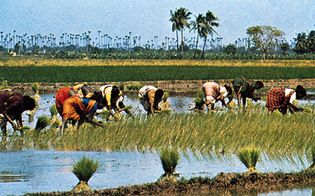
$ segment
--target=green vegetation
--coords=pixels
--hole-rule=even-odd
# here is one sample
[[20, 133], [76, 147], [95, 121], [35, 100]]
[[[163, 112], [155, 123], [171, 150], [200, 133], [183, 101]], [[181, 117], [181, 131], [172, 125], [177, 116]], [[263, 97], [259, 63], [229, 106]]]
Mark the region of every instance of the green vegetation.
[[44, 129], [48, 126], [50, 122], [50, 118], [46, 116], [40, 116], [37, 120], [35, 128], [35, 131], [39, 132]]
[[76, 162], [73, 166], [72, 171], [80, 181], [83, 181], [88, 182], [89, 180], [93, 175], [96, 171], [98, 169], [99, 165], [98, 161], [94, 161], [86, 157], [83, 157], [83, 158]]
[[25, 67], [0, 67], [0, 78], [12, 82], [83, 82], [83, 81], [90, 82], [121, 81], [141, 81], [164, 80], [196, 80], [219, 79], [232, 79], [241, 76], [252, 79], [288, 79], [295, 78], [299, 79], [306, 78], [315, 78], [315, 69], [312, 67], [237, 67], [227, 66], [223, 67], [190, 66], [121, 66], [91, 66], [87, 67], [75, 66], [68, 67], [50, 66], [39, 67], [31, 66]]
[[175, 169], [178, 164], [180, 157], [180, 156], [177, 150], [171, 149], [166, 148], [161, 151], [160, 156], [161, 161], [164, 171], [163, 177], [164, 176], [170, 176], [174, 175]]
[[[115, 151], [126, 150], [137, 150], [141, 151], [162, 149], [170, 146], [183, 152], [187, 151], [198, 152], [205, 155], [222, 152], [229, 153], [236, 153], [241, 148], [245, 146], [249, 146], [253, 144], [263, 152], [272, 157], [308, 154], [314, 142], [315, 134], [314, 108], [308, 113], [298, 113], [294, 115], [288, 115], [284, 116], [275, 114], [269, 116], [264, 109], [259, 107], [253, 111], [247, 113], [219, 112], [208, 114], [201, 114], [197, 113], [189, 114], [163, 114], [147, 119], [143, 116], [138, 116], [120, 121], [119, 123], [108, 123], [104, 129], [100, 128], [94, 128], [87, 123], [79, 130], [68, 128], [64, 135], [60, 136], [58, 129], [52, 129], [39, 133], [35, 142], [33, 132], [29, 131], [25, 133], [24, 142], [24, 148], [34, 148], [44, 149], [71, 150], [89, 150], [93, 151], [102, 150], [111, 150]], [[14, 142], [13, 140], [7, 148], [14, 149]]]
[[267, 26], [252, 26], [247, 29], [247, 33], [254, 44], [254, 47], [260, 50], [262, 54], [262, 59], [265, 60], [269, 50], [274, 48], [278, 45], [277, 41], [283, 43], [284, 41], [284, 37], [283, 39], [284, 32], [283, 32], [275, 27]]
[[249, 173], [257, 173], [256, 166], [256, 164], [259, 158], [260, 154], [260, 150], [254, 147], [244, 147], [246, 148], [241, 148], [237, 155], [238, 155], [239, 158], [241, 162], [245, 165], [248, 170]]
[[83, 157], [73, 165], [72, 171], [76, 176], [79, 180], [79, 182], [74, 188], [72, 191], [78, 193], [76, 192], [80, 192], [91, 191], [91, 189], [88, 185], [88, 182], [89, 180], [93, 175], [96, 171], [98, 169], [99, 165], [98, 161], [94, 161], [91, 159], [84, 157]]

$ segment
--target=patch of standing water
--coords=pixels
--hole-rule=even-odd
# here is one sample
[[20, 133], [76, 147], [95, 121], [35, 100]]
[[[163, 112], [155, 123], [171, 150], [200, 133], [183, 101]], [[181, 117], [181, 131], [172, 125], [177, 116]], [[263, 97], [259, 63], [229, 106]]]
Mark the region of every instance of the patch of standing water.
[[[163, 173], [163, 171], [158, 154], [153, 152], [147, 152], [143, 153], [137, 152], [85, 152], [79, 151], [75, 152], [69, 151], [65, 152], [57, 151], [45, 151], [25, 150], [27, 151], [5, 152], [0, 152], [0, 178], [5, 173], [20, 175], [22, 179], [0, 181], [0, 186], [1, 194], [6, 195], [19, 195], [31, 192], [69, 191], [75, 186], [78, 181], [74, 174], [72, 174], [71, 169], [74, 162], [85, 156], [99, 161], [100, 167], [91, 179], [89, 183], [93, 189], [115, 188], [114, 187], [155, 182]], [[245, 166], [237, 159], [235, 155], [232, 155], [227, 158], [217, 157], [207, 158], [203, 157], [197, 158], [189, 153], [185, 156], [182, 156], [176, 170], [182, 177], [188, 178], [200, 176], [207, 177], [213, 177], [220, 172], [235, 172], [240, 173], [246, 171]], [[268, 161], [264, 158], [257, 163], [257, 169], [262, 172], [289, 171], [298, 171], [304, 168], [297, 164], [293, 164], [289, 161], [278, 162]], [[302, 189], [304, 195], [309, 193], [310, 189]], [[300, 190], [295, 190], [294, 193], [299, 194]]]

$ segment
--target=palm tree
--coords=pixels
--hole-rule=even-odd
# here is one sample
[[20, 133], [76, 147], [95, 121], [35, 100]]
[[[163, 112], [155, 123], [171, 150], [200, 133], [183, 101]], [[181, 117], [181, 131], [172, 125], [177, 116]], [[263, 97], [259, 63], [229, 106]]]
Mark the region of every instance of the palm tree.
[[196, 33], [196, 44], [194, 53], [194, 57], [193, 58], [195, 59], [196, 52], [198, 48], [199, 35], [200, 36], [202, 36], [202, 31], [206, 23], [206, 18], [201, 14], [197, 15], [199, 16], [195, 16], [195, 21], [192, 21], [192, 31], [193, 29]]
[[170, 12], [171, 18], [168, 20], [172, 22], [172, 32], [174, 32], [175, 30], [177, 42], [177, 50], [179, 50], [178, 32], [180, 29], [179, 23], [178, 10], [174, 10], [176, 11], [174, 13], [171, 9]]
[[187, 10], [189, 9], [183, 8], [182, 7], [178, 9], [179, 23], [181, 34], [181, 44], [182, 54], [183, 56], [184, 48], [184, 36], [183, 32], [186, 27], [189, 28], [190, 28], [190, 24], [188, 20], [190, 19], [190, 15], [193, 14]]
[[204, 52], [208, 35], [213, 35], [213, 33], [217, 33], [214, 29], [214, 27], [218, 27], [219, 26], [218, 19], [211, 11], [208, 11], [206, 14], [205, 18], [206, 24], [205, 22], [204, 26], [201, 31], [202, 32], [202, 36], [200, 36], [204, 38], [204, 44], [202, 54], [202, 58], [204, 58]]

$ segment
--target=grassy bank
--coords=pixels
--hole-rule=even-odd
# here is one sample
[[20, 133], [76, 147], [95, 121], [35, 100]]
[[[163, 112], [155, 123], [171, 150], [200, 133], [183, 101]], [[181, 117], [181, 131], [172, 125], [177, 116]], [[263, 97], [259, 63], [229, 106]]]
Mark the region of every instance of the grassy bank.
[[59, 136], [59, 130], [52, 129], [37, 135], [32, 132], [27, 132], [24, 138], [16, 137], [11, 138], [7, 146], [8, 149], [22, 148], [29, 148], [48, 149], [52, 148], [60, 150], [90, 150], [95, 151], [100, 150], [104, 151], [137, 150], [156, 150], [171, 146], [175, 147], [184, 152], [189, 149], [207, 155], [212, 152], [230, 152], [235, 153], [241, 148], [247, 146], [254, 145], [271, 156], [276, 155], [283, 156], [309, 153], [310, 149], [314, 144], [315, 136], [315, 132], [314, 109], [308, 113], [284, 116], [275, 114], [269, 115], [258, 110], [252, 113], [240, 114], [231, 113], [201, 114], [184, 114], [162, 115], [149, 119], [141, 116], [115, 123], [108, 123], [104, 129], [91, 127], [87, 125], [79, 130], [69, 128], [63, 136]]
[[315, 67], [315, 60], [267, 60], [263, 61], [259, 60], [184, 60], [178, 59], [174, 60], [152, 59], [94, 59], [49, 59], [32, 57], [26, 58], [27, 57], [3, 58], [0, 57], [0, 66], [208, 66], [214, 66], [218, 67], [223, 66], [231, 66], [244, 67], [244, 66], [257, 67]]
[[0, 69], [0, 79], [15, 83], [26, 82], [94, 82], [117, 81], [145, 81], [168, 80], [194, 80], [221, 79], [231, 79], [242, 76], [251, 79], [296, 79], [315, 78], [315, 67], [272, 67], [264, 66], [260, 67], [256, 66], [243, 67], [237, 66], [236, 67], [230, 66], [180, 66], [182, 67], [174, 66], [2, 66]]

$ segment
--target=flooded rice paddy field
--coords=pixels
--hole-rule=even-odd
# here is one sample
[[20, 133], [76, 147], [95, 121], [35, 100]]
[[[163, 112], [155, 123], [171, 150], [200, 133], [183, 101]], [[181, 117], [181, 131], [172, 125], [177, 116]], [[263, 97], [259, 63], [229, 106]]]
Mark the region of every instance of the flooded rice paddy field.
[[[29, 149], [31, 150], [0, 152], [0, 195], [19, 195], [31, 192], [70, 191], [78, 181], [74, 174], [72, 174], [71, 169], [74, 162], [85, 156], [100, 161], [100, 167], [89, 183], [93, 189], [115, 188], [119, 186], [139, 184], [154, 182], [164, 173], [160, 162], [159, 155], [155, 152], [93, 152], [71, 151], [40, 151]], [[229, 155], [229, 157], [217, 157], [207, 158], [203, 157], [197, 158], [191, 154], [183, 155], [176, 170], [181, 177], [188, 178], [199, 176], [206, 177], [213, 177], [221, 172], [235, 172], [240, 173], [246, 170], [245, 166], [237, 159], [235, 155]], [[309, 163], [306, 157], [302, 162], [298, 158], [294, 163], [292, 160], [272, 161], [265, 156], [258, 162], [257, 169], [262, 172], [293, 171], [300, 171], [308, 167]], [[169, 96], [169, 101], [173, 112], [180, 113], [190, 112], [189, 109], [194, 100], [194, 96]], [[35, 119], [39, 116], [46, 115], [50, 115], [49, 107], [54, 104], [54, 94], [43, 94], [40, 101], [39, 108], [36, 114]], [[315, 187], [307, 187], [303, 188], [265, 194], [260, 195], [310, 195], [315, 194]], [[131, 105], [133, 114], [143, 114], [145, 113], [135, 94], [125, 96], [125, 105]], [[315, 100], [306, 100], [298, 102], [301, 104], [315, 104]], [[34, 127], [35, 122], [28, 123], [26, 113], [23, 117], [25, 124]], [[264, 101], [259, 101], [258, 104], [264, 105]]]
[[[74, 163], [83, 156], [87, 156], [100, 162], [100, 167], [89, 183], [93, 189], [98, 189], [111, 188], [126, 185], [140, 184], [157, 181], [159, 177], [163, 174], [163, 171], [158, 154], [154, 152], [147, 152], [143, 153], [137, 152], [79, 152], [71, 151], [67, 152], [53, 151], [41, 151], [27, 150], [15, 152], [4, 152], [0, 153], [0, 185], [1, 195], [19, 195], [31, 192], [70, 191], [77, 182], [77, 178], [71, 173], [71, 168]], [[197, 158], [191, 154], [182, 156], [176, 170], [181, 177], [189, 178], [198, 176], [209, 177], [213, 177], [220, 172], [235, 172], [240, 173], [246, 170], [245, 166], [233, 155], [228, 157], [214, 158], [211, 159], [203, 157]], [[257, 165], [257, 169], [262, 172], [291, 171], [299, 171], [308, 166], [303, 166], [303, 164], [295, 163], [285, 160], [278, 162], [270, 161], [266, 158], [263, 158]], [[313, 189], [309, 188], [286, 191], [282, 195], [311, 195]]]
[[[193, 105], [195, 97], [194, 95], [177, 95], [173, 96], [170, 96], [168, 99], [169, 104], [170, 102], [171, 107], [171, 111], [177, 113], [188, 113], [193, 111], [189, 110], [189, 108]], [[50, 115], [49, 108], [55, 103], [55, 99], [54, 94], [42, 94], [41, 97], [38, 110], [37, 111], [35, 117], [35, 119], [40, 116], [45, 115]], [[146, 114], [143, 108], [138, 99], [137, 95], [133, 94], [129, 94], [124, 96], [124, 102], [126, 106], [132, 106], [131, 110], [132, 114]], [[299, 104], [308, 104], [315, 105], [315, 100], [311, 99], [313, 100], [303, 100], [299, 101]], [[34, 127], [35, 122], [29, 123], [27, 121], [28, 118], [25, 112], [23, 115], [23, 120], [24, 118], [25, 125], [30, 125], [28, 126]], [[263, 107], [265, 105], [265, 101], [256, 101], [258, 102], [253, 102], [253, 104], [259, 104]], [[216, 103], [215, 107], [221, 107], [221, 103], [219, 102], [217, 103]], [[315, 92], [309, 92], [307, 93], [315, 94]], [[236, 98], [234, 101], [237, 102]]]

